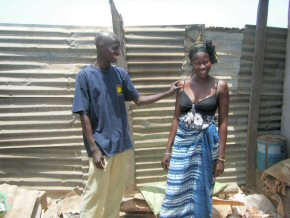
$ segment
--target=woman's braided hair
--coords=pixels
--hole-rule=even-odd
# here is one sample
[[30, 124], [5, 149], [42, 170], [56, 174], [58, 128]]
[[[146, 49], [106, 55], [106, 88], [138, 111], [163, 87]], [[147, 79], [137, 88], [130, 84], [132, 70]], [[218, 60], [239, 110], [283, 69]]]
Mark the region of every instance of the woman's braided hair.
[[210, 61], [213, 64], [218, 63], [217, 54], [216, 56], [215, 46], [212, 42], [211, 40], [207, 40], [200, 46], [196, 46], [191, 49], [189, 53], [189, 58], [191, 62], [193, 57], [197, 52], [203, 52], [208, 53]]

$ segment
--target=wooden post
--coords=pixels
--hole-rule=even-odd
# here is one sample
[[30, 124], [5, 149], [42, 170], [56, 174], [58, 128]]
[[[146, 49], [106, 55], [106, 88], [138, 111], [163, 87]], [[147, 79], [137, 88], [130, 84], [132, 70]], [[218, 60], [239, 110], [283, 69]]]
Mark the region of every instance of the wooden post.
[[252, 78], [250, 98], [250, 102], [248, 120], [247, 145], [247, 171], [246, 186], [256, 186], [256, 141], [257, 135], [259, 114], [260, 104], [260, 99], [262, 87], [263, 74], [264, 56], [265, 47], [266, 41], [266, 32], [267, 24], [268, 8], [269, 0], [259, 0], [257, 15], [256, 29], [255, 34], [255, 44], [253, 61], [252, 74]]
[[290, 157], [290, 133], [289, 129], [290, 117], [289, 110], [290, 112], [290, 100], [289, 102], [290, 96], [290, 0], [289, 0], [288, 7], [288, 30], [287, 34], [286, 53], [286, 62], [284, 78], [283, 97], [282, 115], [281, 124], [281, 135], [285, 137], [287, 142], [286, 144], [287, 146], [287, 155], [289, 159]]
[[126, 51], [125, 36], [123, 26], [123, 21], [122, 17], [118, 12], [115, 5], [113, 0], [109, 0], [111, 11], [112, 16], [113, 30], [116, 35], [119, 36], [119, 37], [121, 41], [121, 53], [119, 58], [118, 59], [118, 66], [122, 67], [126, 69], [127, 69], [127, 64]]
[[[121, 16], [118, 12], [113, 0], [109, 0], [110, 5], [112, 18], [113, 28], [114, 33], [120, 38], [121, 43], [121, 47], [120, 51], [121, 53], [118, 59], [117, 64], [117, 65], [126, 69], [128, 69], [127, 62], [125, 37], [123, 25], [123, 20]], [[133, 192], [136, 188], [136, 184], [135, 177], [136, 179], [135, 172], [135, 160], [134, 149], [132, 153], [132, 154], [129, 161], [130, 161], [131, 173], [130, 173], [128, 181], [126, 194], [129, 194]], [[128, 119], [129, 127], [131, 135], [131, 139], [133, 140], [133, 131], [132, 116], [132, 112], [130, 109], [130, 103], [126, 101], [126, 106], [128, 114]]]

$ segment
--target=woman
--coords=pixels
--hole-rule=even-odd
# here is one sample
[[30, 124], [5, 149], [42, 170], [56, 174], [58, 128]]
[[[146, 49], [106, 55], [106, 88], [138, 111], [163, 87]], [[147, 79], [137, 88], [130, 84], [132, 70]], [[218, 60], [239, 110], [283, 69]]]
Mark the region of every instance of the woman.
[[[215, 48], [211, 41], [207, 41], [202, 46], [194, 47], [189, 53], [189, 57], [192, 65], [193, 73], [191, 79], [180, 82], [183, 88], [176, 96], [175, 111], [171, 129], [166, 149], [162, 161], [162, 166], [164, 170], [168, 170], [167, 187], [165, 198], [161, 209], [160, 218], [170, 218], [168, 217], [183, 218], [187, 217], [206, 218], [211, 217], [212, 211], [212, 196], [215, 178], [223, 173], [224, 169], [226, 141], [227, 137], [229, 94], [227, 83], [208, 74], [213, 64], [217, 63]], [[217, 130], [215, 117], [216, 109], [218, 109], [218, 130]]]

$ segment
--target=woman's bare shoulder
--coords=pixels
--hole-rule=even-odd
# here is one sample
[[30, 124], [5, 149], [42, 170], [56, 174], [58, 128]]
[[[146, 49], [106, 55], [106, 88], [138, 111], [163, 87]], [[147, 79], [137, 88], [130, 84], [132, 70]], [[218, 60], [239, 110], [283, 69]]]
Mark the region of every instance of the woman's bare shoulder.
[[217, 85], [217, 92], [219, 93], [223, 93], [228, 92], [228, 85], [226, 81], [224, 80], [218, 79], [217, 82], [218, 80]]
[[185, 80], [180, 80], [178, 84], [178, 86], [182, 86], [181, 91], [183, 90], [188, 83], [189, 81], [190, 83], [190, 79], [183, 79]]
[[228, 85], [226, 81], [224, 80], [220, 80], [219, 79], [218, 84], [221, 88], [223, 87], [224, 88], [228, 87]]

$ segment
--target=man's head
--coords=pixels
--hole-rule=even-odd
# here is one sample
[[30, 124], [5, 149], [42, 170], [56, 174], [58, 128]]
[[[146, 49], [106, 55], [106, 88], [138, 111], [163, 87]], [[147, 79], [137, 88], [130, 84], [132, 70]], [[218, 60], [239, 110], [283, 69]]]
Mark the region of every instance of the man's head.
[[111, 63], [112, 63], [116, 62], [118, 57], [120, 54], [120, 41], [117, 35], [112, 32], [108, 31], [101, 31], [97, 33], [95, 39], [95, 44], [97, 49], [97, 53], [98, 57], [103, 59], [104, 61], [108, 61]]

